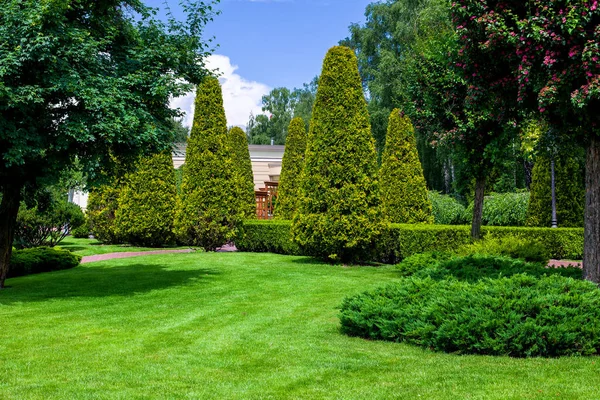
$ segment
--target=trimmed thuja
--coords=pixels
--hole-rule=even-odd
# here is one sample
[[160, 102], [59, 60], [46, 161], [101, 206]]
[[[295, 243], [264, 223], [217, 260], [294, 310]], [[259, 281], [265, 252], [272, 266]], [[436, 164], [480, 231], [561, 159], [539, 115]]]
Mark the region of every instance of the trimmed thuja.
[[370, 259], [376, 240], [384, 225], [379, 205], [376, 152], [370, 128], [369, 117], [358, 70], [356, 57], [351, 49], [339, 46], [331, 48], [326, 55], [320, 79], [311, 121], [301, 185], [299, 210], [293, 218], [292, 235], [306, 253], [333, 261], [358, 262]]
[[391, 223], [433, 223], [432, 206], [428, 194], [422, 167], [419, 159], [413, 125], [408, 117], [398, 109], [394, 109], [389, 117], [386, 140], [380, 173], [381, 199], [383, 213]]
[[121, 243], [122, 241], [117, 232], [115, 221], [115, 214], [118, 207], [118, 197], [122, 187], [116, 178], [112, 183], [100, 186], [91, 190], [89, 194], [86, 212], [91, 232], [96, 239], [106, 244], [110, 244]]
[[229, 130], [228, 137], [228, 144], [230, 148], [232, 161], [237, 177], [236, 181], [237, 185], [236, 188], [241, 210], [243, 214], [244, 218], [256, 218], [256, 203], [254, 189], [254, 180], [248, 144], [247, 137], [243, 130], [238, 127], [234, 127]]
[[119, 237], [132, 244], [155, 247], [167, 244], [173, 240], [173, 233], [174, 209], [176, 201], [176, 189], [175, 174], [170, 153], [163, 152], [158, 154], [140, 159], [135, 172], [128, 174], [125, 178], [125, 184], [119, 196], [118, 207], [115, 216], [116, 228]]
[[275, 217], [279, 219], [291, 219], [298, 209], [299, 199], [299, 190], [301, 175], [304, 163], [307, 136], [304, 122], [301, 117], [296, 117], [290, 122], [287, 135], [284, 156], [283, 156], [281, 173], [278, 191], [277, 205], [275, 209]]
[[242, 218], [236, 191], [237, 174], [235, 174], [227, 140], [227, 130], [221, 88], [217, 78], [208, 77], [198, 86], [196, 95], [194, 119], [187, 147], [180, 194], [177, 203], [175, 222], [175, 233], [180, 242], [189, 245], [199, 246], [211, 252], [233, 238], [238, 225]]
[[[583, 227], [585, 198], [584, 173], [583, 169], [574, 157], [562, 156], [555, 159], [555, 180], [557, 221], [559, 227]], [[531, 195], [527, 211], [526, 226], [550, 227], [552, 216], [551, 177], [551, 163], [549, 157], [537, 156], [532, 173], [532, 181], [530, 191]]]

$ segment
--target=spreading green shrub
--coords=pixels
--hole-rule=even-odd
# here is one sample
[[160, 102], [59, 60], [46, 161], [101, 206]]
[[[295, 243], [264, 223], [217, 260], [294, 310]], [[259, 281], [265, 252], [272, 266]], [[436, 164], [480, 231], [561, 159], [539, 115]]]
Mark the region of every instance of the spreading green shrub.
[[71, 235], [75, 238], [89, 238], [90, 234], [89, 221], [85, 217], [84, 223], [80, 226], [76, 228], [71, 230]]
[[227, 137], [228, 139], [228, 144], [230, 148], [232, 161], [237, 177], [236, 181], [237, 185], [236, 188], [241, 211], [244, 217], [252, 219], [256, 218], [256, 202], [254, 188], [254, 178], [250, 156], [247, 137], [243, 130], [238, 127], [234, 127], [229, 130]]
[[91, 190], [89, 194], [86, 213], [89, 223], [90, 230], [94, 237], [100, 241], [107, 244], [113, 244], [122, 243], [122, 239], [118, 235], [117, 228], [115, 222], [115, 214], [118, 207], [118, 199], [121, 188], [120, 184], [115, 181], [110, 185], [103, 185]]
[[532, 262], [538, 262], [547, 265], [549, 258], [549, 252], [542, 243], [515, 237], [508, 236], [500, 238], [488, 238], [483, 241], [477, 241], [471, 244], [463, 246], [457, 250], [457, 254], [468, 255], [474, 254], [503, 256], [521, 259]]
[[[493, 193], [485, 197], [484, 202], [482, 220], [483, 225], [494, 226], [524, 226], [526, 219], [528, 205], [530, 196], [528, 192], [522, 192], [518, 193]], [[465, 218], [471, 221], [473, 213], [473, 204], [472, 202], [466, 210]]]
[[62, 241], [69, 233], [73, 229], [77, 228], [85, 223], [85, 216], [79, 206], [68, 202], [64, 199], [51, 198], [45, 206], [37, 205], [29, 207], [23, 202], [21, 203], [16, 221], [14, 245], [18, 248], [28, 248], [42, 246], [46, 246], [53, 247]]
[[[582, 227], [584, 219], [585, 196], [584, 173], [577, 160], [572, 157], [559, 157], [555, 163], [555, 178], [557, 221], [559, 227]], [[550, 159], [539, 156], [535, 162], [532, 173], [531, 196], [525, 224], [529, 226], [550, 227], [552, 210], [551, 189], [551, 174]]]
[[460, 280], [471, 282], [475, 282], [485, 278], [496, 278], [507, 277], [519, 274], [524, 274], [536, 277], [547, 275], [558, 275], [578, 279], [582, 279], [582, 270], [576, 267], [560, 268], [546, 268], [546, 263], [534, 262], [527, 262], [521, 259], [499, 256], [475, 254], [463, 257], [457, 257], [433, 263], [424, 268], [415, 269], [414, 276], [422, 278], [427, 277], [438, 280], [446, 279], [451, 277]]
[[[470, 226], [392, 224], [381, 232], [372, 260], [386, 263], [395, 264], [412, 255], [432, 251], [453, 252], [462, 247], [471, 243]], [[501, 227], [482, 227], [483, 240], [511, 237], [524, 242], [538, 243], [550, 252], [546, 255], [555, 259], [566, 259], [577, 260], [582, 258], [583, 252], [583, 228], [555, 228]], [[293, 251], [287, 253], [281, 243], [288, 243], [291, 239], [291, 221], [245, 221], [244, 226], [245, 237], [236, 239], [246, 251], [277, 252], [284, 254], [305, 254], [296, 246]]]
[[194, 120], [186, 151], [185, 167], [183, 173], [181, 192], [178, 198], [177, 204], [174, 230], [179, 241], [184, 244], [198, 246], [210, 251], [214, 250], [233, 238], [237, 227], [243, 218], [236, 192], [237, 180], [227, 142], [227, 130], [221, 89], [218, 79], [214, 77], [208, 77], [199, 86], [196, 94]]
[[435, 191], [429, 191], [428, 195], [432, 205], [432, 211], [435, 224], [448, 225], [456, 225], [467, 224], [469, 220], [466, 216], [466, 212], [465, 208], [461, 203], [451, 196], [441, 194]]
[[376, 241], [384, 226], [379, 203], [379, 188], [377, 180], [377, 162], [374, 141], [371, 133], [368, 113], [355, 54], [350, 48], [338, 46], [330, 49], [325, 58], [316, 96], [309, 132], [300, 195], [300, 207], [293, 219], [292, 236], [306, 253], [333, 261], [356, 262], [370, 259]]
[[441, 262], [451, 259], [453, 256], [450, 252], [431, 251], [429, 252], [414, 254], [402, 260], [396, 267], [401, 276], [410, 276], [422, 270], [427, 269], [434, 268]]
[[342, 304], [340, 318], [342, 332], [352, 336], [415, 344], [432, 350], [467, 354], [506, 355], [516, 357], [553, 357], [569, 355], [597, 355], [600, 350], [600, 290], [591, 282], [555, 276], [536, 277], [525, 275], [516, 275], [509, 278], [495, 279], [485, 279], [474, 284], [456, 280], [421, 279], [414, 277], [406, 278], [395, 284], [346, 298]]
[[300, 117], [296, 117], [290, 122], [287, 135], [278, 190], [277, 205], [275, 208], [275, 218], [280, 219], [287, 219], [291, 220], [299, 207], [299, 189], [304, 162], [307, 138], [304, 121]]
[[116, 234], [125, 241], [135, 245], [157, 247], [173, 242], [173, 229], [174, 211], [176, 200], [176, 184], [171, 155], [167, 151], [147, 157], [142, 158], [137, 162], [136, 171], [125, 175], [124, 184], [118, 199], [118, 207], [115, 213]]
[[63, 249], [44, 247], [38, 247], [22, 250], [13, 250], [9, 264], [8, 277], [14, 277], [32, 274], [73, 268], [79, 265], [82, 257]]
[[433, 223], [432, 205], [429, 199], [422, 166], [419, 159], [413, 125], [408, 117], [398, 109], [394, 109], [389, 116], [385, 146], [382, 157], [382, 163], [380, 171], [380, 181], [382, 210], [386, 218], [393, 223]]

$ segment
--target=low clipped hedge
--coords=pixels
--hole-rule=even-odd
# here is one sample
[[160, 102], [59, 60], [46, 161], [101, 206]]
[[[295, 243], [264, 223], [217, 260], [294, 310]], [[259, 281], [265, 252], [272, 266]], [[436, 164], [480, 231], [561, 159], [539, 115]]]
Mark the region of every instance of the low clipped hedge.
[[495, 279], [486, 279], [473, 283], [456, 280], [437, 280], [426, 278], [409, 277], [395, 284], [346, 298], [341, 307], [340, 319], [342, 332], [352, 336], [414, 344], [437, 351], [466, 354], [505, 355], [516, 357], [551, 357], [575, 355], [597, 355], [600, 351], [600, 291], [593, 283], [559, 276], [544, 276], [539, 278], [526, 275], [516, 275], [509, 278]]
[[[391, 263], [396, 263], [414, 254], [432, 251], [454, 251], [462, 246], [470, 244], [470, 227], [465, 225], [458, 226], [421, 224], [417, 225], [399, 224], [391, 224], [377, 241], [378, 245], [376, 261]], [[489, 227], [481, 227], [484, 238], [494, 238], [515, 237], [524, 241], [537, 242], [548, 249], [550, 258], [559, 259], [581, 259], [583, 255], [583, 228], [553, 228], [503, 227]], [[290, 233], [291, 222], [283, 220], [269, 221], [248, 221], [244, 222], [242, 229], [235, 242], [237, 248], [242, 251], [259, 252], [270, 252], [282, 254], [297, 255], [301, 254], [300, 248], [291, 240]]]
[[68, 269], [73, 268], [79, 265], [82, 257], [67, 250], [45, 247], [38, 247], [22, 250], [13, 250], [9, 265], [8, 277], [14, 277], [45, 272]]

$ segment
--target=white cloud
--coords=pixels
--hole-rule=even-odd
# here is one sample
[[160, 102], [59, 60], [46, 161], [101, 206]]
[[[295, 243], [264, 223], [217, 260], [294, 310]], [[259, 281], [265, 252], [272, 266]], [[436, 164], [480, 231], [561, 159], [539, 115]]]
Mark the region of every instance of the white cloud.
[[[224, 105], [228, 126], [240, 126], [245, 127], [251, 112], [255, 115], [262, 113], [261, 106], [262, 96], [269, 93], [270, 87], [261, 83], [244, 79], [243, 77], [236, 73], [238, 66], [232, 64], [229, 57], [222, 55], [212, 55], [207, 58], [206, 63], [207, 68], [218, 73], [222, 89]], [[170, 105], [174, 108], [179, 108], [186, 113], [183, 123], [187, 126], [191, 126], [193, 118], [195, 93], [193, 92], [185, 96], [173, 99]]]

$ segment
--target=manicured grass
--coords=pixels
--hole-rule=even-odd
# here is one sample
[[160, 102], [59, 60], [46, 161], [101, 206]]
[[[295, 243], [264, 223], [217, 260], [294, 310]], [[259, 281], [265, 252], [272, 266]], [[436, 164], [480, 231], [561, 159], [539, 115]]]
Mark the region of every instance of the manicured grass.
[[399, 278], [393, 268], [329, 266], [302, 257], [241, 253], [191, 253], [140, 257], [87, 264], [73, 269], [7, 280], [9, 288], [0, 292], [0, 398], [7, 399], [130, 399], [155, 398], [276, 399], [295, 398], [318, 399], [544, 399], [553, 398], [586, 399], [597, 398], [600, 379], [600, 358], [516, 359], [501, 357], [461, 356], [432, 352], [408, 345], [351, 338], [340, 334], [337, 308], [344, 297]]
[[[69, 236], [62, 241], [58, 246], [71, 251], [82, 256], [86, 256], [119, 252], [133, 252], [144, 251], [159, 250], [163, 248], [159, 248], [137, 247], [125, 244], [116, 244], [114, 245], [104, 244], [95, 239], [75, 238]], [[166, 249], [188, 248], [190, 247], [163, 247]]]

